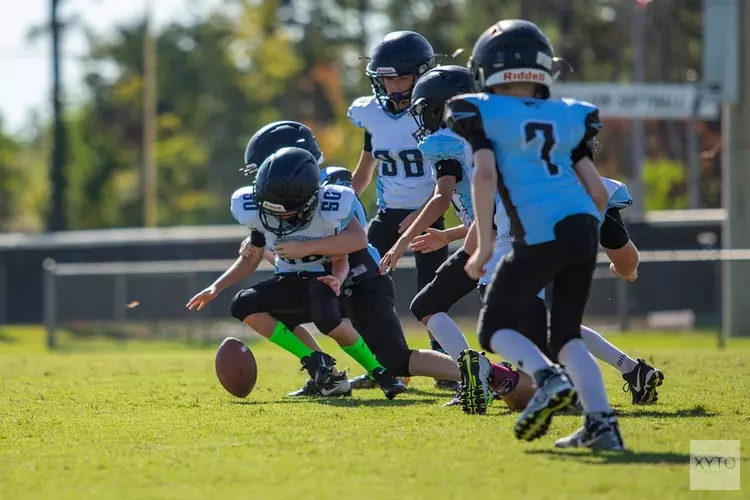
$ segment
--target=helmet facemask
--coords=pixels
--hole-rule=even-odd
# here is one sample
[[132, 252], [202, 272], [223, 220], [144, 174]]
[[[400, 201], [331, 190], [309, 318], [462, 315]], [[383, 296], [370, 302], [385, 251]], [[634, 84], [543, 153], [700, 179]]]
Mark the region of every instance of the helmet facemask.
[[282, 205], [263, 200], [256, 196], [259, 210], [259, 216], [261, 223], [266, 230], [274, 234], [279, 238], [307, 228], [310, 224], [314, 216], [318, 198], [318, 189], [314, 193], [302, 207], [296, 210], [290, 210]]

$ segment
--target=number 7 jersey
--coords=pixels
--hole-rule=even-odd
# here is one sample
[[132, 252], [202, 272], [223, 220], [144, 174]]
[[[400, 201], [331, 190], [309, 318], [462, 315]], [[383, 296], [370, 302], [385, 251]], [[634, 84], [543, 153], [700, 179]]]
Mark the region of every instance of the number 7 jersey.
[[[262, 233], [265, 238], [266, 247], [273, 251], [276, 244], [286, 241], [301, 241], [317, 239], [335, 235], [347, 227], [356, 214], [356, 195], [352, 189], [344, 186], [334, 185], [328, 185], [319, 188], [317, 208], [311, 221], [306, 227], [280, 238], [265, 228], [260, 220], [258, 208], [253, 193], [253, 187], [249, 186], [238, 189], [231, 197], [231, 211], [233, 216], [238, 223], [245, 226], [254, 233]], [[313, 255], [298, 259], [284, 259], [276, 255], [275, 260], [275, 274], [305, 272], [325, 272], [323, 264], [330, 259], [324, 256]]]
[[496, 156], [498, 175], [498, 191], [509, 218], [514, 242], [529, 245], [544, 243], [555, 239], [555, 225], [566, 217], [578, 214], [589, 214], [601, 221], [600, 215], [592, 198], [585, 190], [573, 168], [574, 164], [584, 156], [590, 156], [590, 141], [597, 134], [600, 127], [597, 108], [590, 104], [570, 99], [552, 100], [525, 99], [491, 94], [468, 94], [448, 101], [447, 121], [454, 131], [467, 139], [474, 149], [491, 148]]

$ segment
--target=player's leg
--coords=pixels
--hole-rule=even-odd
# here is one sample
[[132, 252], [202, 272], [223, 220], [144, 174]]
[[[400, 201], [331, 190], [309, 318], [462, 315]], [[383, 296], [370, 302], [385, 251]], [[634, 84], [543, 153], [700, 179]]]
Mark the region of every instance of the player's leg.
[[[531, 376], [539, 386], [550, 376], [556, 375], [551, 363], [526, 336], [519, 332], [524, 316], [532, 306], [539, 291], [553, 274], [554, 266], [547, 258], [549, 253], [539, 245], [532, 247], [522, 247], [505, 255], [502, 262], [495, 272], [485, 295], [485, 302], [480, 313], [478, 330], [480, 345], [487, 351], [497, 353]], [[489, 381], [490, 367], [489, 361], [477, 351], [470, 350], [463, 352], [459, 362], [463, 377], [464, 393], [463, 409], [468, 413], [484, 413], [491, 393]], [[573, 389], [556, 383], [550, 386], [550, 393], [555, 397], [553, 401], [543, 401], [536, 406], [541, 406], [537, 411], [542, 412], [549, 406], [554, 409]], [[557, 378], [553, 377], [549, 382], [556, 382]]]
[[275, 318], [273, 314], [288, 313], [309, 308], [309, 295], [306, 283], [294, 276], [276, 276], [239, 292], [231, 300], [230, 306], [231, 314], [255, 331], [283, 349], [297, 357], [313, 379], [320, 385], [327, 383], [332, 375], [332, 370], [335, 360], [322, 351], [316, 351], [307, 346], [294, 335], [286, 325]]
[[581, 336], [591, 354], [618, 370], [625, 381], [624, 390], [630, 392], [633, 404], [644, 404], [656, 402], [658, 398], [657, 387], [663, 384], [664, 376], [662, 371], [650, 365], [641, 359], [634, 360], [624, 352], [604, 338], [601, 334], [591, 328], [581, 325]]
[[368, 374], [373, 375], [377, 383], [383, 390], [387, 398], [391, 399], [405, 390], [402, 383], [393, 375], [387, 374], [383, 367], [373, 354], [369, 346], [350, 323], [343, 321], [342, 317], [340, 301], [329, 286], [315, 279], [309, 279], [311, 309], [313, 321], [320, 332], [334, 339], [347, 354], [365, 369]]
[[457, 360], [460, 353], [469, 347], [465, 337], [453, 320], [448, 316], [447, 312], [456, 302], [476, 288], [477, 282], [468, 277], [464, 271], [464, 267], [469, 257], [462, 247], [440, 265], [431, 281], [421, 289], [411, 302], [410, 309], [413, 315], [426, 326], [428, 330], [452, 359]]
[[418, 376], [425, 376], [456, 381], [461, 380], [457, 365], [449, 356], [435, 351], [423, 350], [414, 351], [408, 347], [401, 324], [395, 310], [395, 295], [393, 282], [389, 276], [379, 276], [359, 283], [353, 286], [351, 295], [347, 300], [352, 322], [371, 347], [377, 358], [389, 372], [401, 377]]
[[[558, 223], [555, 229], [559, 251], [571, 264], [556, 274], [553, 281], [553, 297], [550, 318], [550, 350], [565, 367], [565, 371], [575, 386], [585, 413], [585, 426], [572, 435], [557, 442], [557, 447], [589, 447], [595, 449], [619, 450], [624, 448], [615, 416], [610, 406], [599, 366], [588, 350], [585, 343], [581, 338], [580, 328], [595, 268], [598, 242], [596, 220], [588, 216], [572, 216]], [[592, 237], [584, 238], [589, 232]]]
[[[311, 312], [307, 311], [294, 313], [277, 313], [273, 316], [307, 346], [315, 351], [323, 351], [317, 342], [310, 331], [303, 325], [312, 321]], [[325, 397], [340, 396], [347, 396], [351, 395], [351, 386], [349, 383], [347, 373], [341, 372], [334, 366], [332, 370], [332, 375], [325, 389]], [[300, 389], [289, 393], [288, 396], [306, 396], [315, 397], [324, 396], [323, 391], [317, 386], [312, 378], [308, 378]]]

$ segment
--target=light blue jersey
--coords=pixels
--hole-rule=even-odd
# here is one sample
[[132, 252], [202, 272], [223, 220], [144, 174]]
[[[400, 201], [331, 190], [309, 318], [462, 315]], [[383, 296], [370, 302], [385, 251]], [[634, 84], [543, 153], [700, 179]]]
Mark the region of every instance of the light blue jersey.
[[462, 138], [449, 129], [441, 129], [428, 136], [419, 143], [418, 147], [425, 159], [433, 166], [432, 173], [435, 182], [444, 175], [453, 175], [457, 180], [453, 190], [452, 203], [458, 216], [465, 226], [469, 227], [474, 217], [471, 189], [471, 185], [473, 174], [473, 154], [471, 146]]
[[550, 100], [524, 99], [506, 96], [485, 94], [467, 94], [448, 101], [448, 120], [453, 130], [473, 143], [479, 135], [494, 152], [497, 160], [498, 176], [498, 190], [511, 222], [511, 232], [514, 243], [533, 245], [555, 240], [554, 230], [557, 223], [571, 215], [586, 214], [602, 219], [591, 196], [587, 193], [573, 169], [573, 153], [584, 142], [595, 136], [599, 129], [598, 110], [593, 105], [572, 99]]

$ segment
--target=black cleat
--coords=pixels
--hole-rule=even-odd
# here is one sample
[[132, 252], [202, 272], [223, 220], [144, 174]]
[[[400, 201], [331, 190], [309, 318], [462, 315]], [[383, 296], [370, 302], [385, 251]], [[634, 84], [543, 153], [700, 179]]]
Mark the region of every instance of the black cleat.
[[638, 358], [636, 367], [630, 372], [622, 376], [625, 381], [623, 388], [624, 392], [630, 392], [632, 399], [632, 404], [644, 404], [655, 403], [658, 399], [657, 387], [663, 385], [664, 374], [656, 368], [647, 364], [645, 360]]
[[402, 381], [397, 377], [391, 375], [383, 368], [376, 368], [371, 374], [376, 383], [383, 391], [387, 399], [391, 400], [400, 394], [406, 392], [406, 387]]
[[434, 389], [452, 392], [456, 392], [460, 387], [460, 383], [455, 381], [447, 380], [435, 380], [434, 385]]
[[337, 361], [329, 355], [318, 351], [314, 351], [310, 356], [306, 356], [301, 359], [302, 367], [300, 371], [308, 370], [307, 371], [310, 377], [319, 388], [329, 383], [332, 376], [332, 371]]

